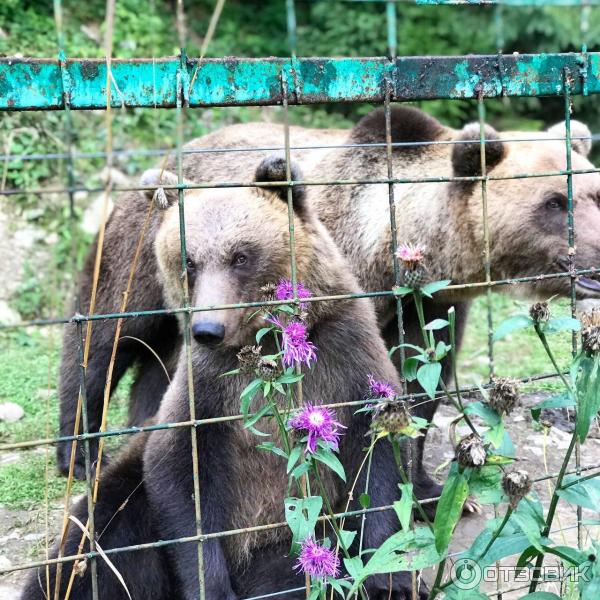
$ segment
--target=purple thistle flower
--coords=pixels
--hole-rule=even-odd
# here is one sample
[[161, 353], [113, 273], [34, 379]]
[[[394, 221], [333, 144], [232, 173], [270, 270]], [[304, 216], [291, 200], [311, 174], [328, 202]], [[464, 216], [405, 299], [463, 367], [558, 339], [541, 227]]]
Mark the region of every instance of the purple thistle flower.
[[266, 320], [276, 325], [282, 331], [283, 345], [283, 355], [282, 359], [284, 366], [288, 367], [294, 365], [297, 360], [299, 363], [305, 362], [308, 368], [317, 359], [316, 348], [307, 338], [307, 333], [306, 326], [300, 321], [294, 320], [284, 326], [278, 318], [271, 316]]
[[338, 428], [346, 428], [335, 419], [335, 412], [329, 409], [307, 403], [301, 411], [289, 421], [289, 425], [294, 429], [308, 432], [307, 446], [305, 452], [313, 454], [316, 452], [318, 440], [321, 440], [328, 443], [333, 450], [337, 451], [340, 434]]
[[386, 381], [376, 380], [372, 375], [368, 375], [369, 386], [372, 399], [373, 398], [379, 398], [393, 400], [396, 396], [396, 392], [392, 385]]
[[[280, 279], [275, 291], [275, 298], [278, 300], [292, 300], [294, 296], [293, 284], [290, 280]], [[301, 283], [297, 281], [297, 296], [300, 300], [309, 298], [312, 296], [312, 292]], [[308, 307], [308, 303], [304, 302], [299, 302], [299, 306], [301, 310], [306, 310]]]
[[337, 577], [339, 570], [339, 560], [335, 552], [317, 543], [311, 538], [307, 538], [302, 544], [298, 560], [295, 568], [300, 571], [313, 577]]

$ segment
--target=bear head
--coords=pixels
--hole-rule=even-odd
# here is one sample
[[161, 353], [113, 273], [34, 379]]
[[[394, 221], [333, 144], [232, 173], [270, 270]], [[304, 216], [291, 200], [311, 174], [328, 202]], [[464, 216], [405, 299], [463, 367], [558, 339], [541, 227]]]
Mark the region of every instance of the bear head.
[[[178, 179], [173, 173], [152, 169], [142, 176], [141, 185], [150, 188], [143, 195], [164, 210], [155, 240], [155, 250], [166, 303], [171, 309], [184, 306], [184, 272], [187, 276], [190, 306], [197, 307], [229, 306], [269, 299], [263, 289], [283, 279], [291, 280], [290, 225], [290, 208], [292, 213], [295, 257], [298, 278], [315, 296], [346, 292], [353, 280], [340, 275], [339, 262], [343, 260], [322, 225], [308, 210], [305, 187], [298, 185], [287, 186], [286, 161], [276, 155], [264, 159], [256, 169], [254, 181], [265, 185], [259, 186], [184, 189], [184, 207], [186, 259], [182, 261], [178, 189], [162, 187], [177, 185]], [[253, 342], [254, 332], [266, 324], [255, 306], [194, 311], [191, 320], [192, 333], [196, 341], [203, 344], [237, 347]], [[311, 304], [309, 322], [328, 308], [323, 303]], [[302, 179], [298, 169], [291, 164], [291, 181]]]
[[[591, 147], [591, 134], [586, 126], [576, 121], [571, 121], [572, 149], [571, 153], [573, 218], [574, 245], [569, 245], [569, 183], [566, 175], [567, 163], [564, 122], [542, 133], [508, 132], [500, 134], [486, 124], [484, 132], [486, 173], [490, 177], [485, 186], [488, 220], [492, 279], [506, 279], [569, 271], [571, 256], [576, 270], [600, 268], [600, 176], [587, 158]], [[471, 233], [474, 248], [479, 249], [484, 238], [482, 182], [466, 180], [452, 184], [458, 192], [453, 198], [456, 222], [461, 221]], [[479, 123], [472, 123], [456, 133], [451, 154], [453, 176], [465, 178], [482, 175]], [[544, 298], [555, 294], [570, 295], [570, 277], [540, 278], [517, 286], [518, 292]], [[600, 276], [593, 274], [577, 278], [576, 289], [579, 298], [600, 297]], [[482, 263], [481, 253], [477, 250], [470, 259]]]

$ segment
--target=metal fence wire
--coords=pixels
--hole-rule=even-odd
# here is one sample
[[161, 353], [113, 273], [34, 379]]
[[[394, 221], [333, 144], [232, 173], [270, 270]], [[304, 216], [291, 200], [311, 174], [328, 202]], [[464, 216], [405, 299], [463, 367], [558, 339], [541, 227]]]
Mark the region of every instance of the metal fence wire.
[[[298, 302], [292, 193], [294, 186], [347, 186], [363, 184], [388, 184], [392, 246], [389, 250], [397, 285], [401, 284], [396, 248], [398, 242], [394, 206], [396, 185], [471, 181], [481, 187], [485, 280], [451, 284], [449, 290], [480, 288], [488, 295], [488, 355], [490, 379], [494, 372], [493, 316], [490, 295], [494, 288], [556, 278], [569, 278], [571, 310], [575, 314], [575, 287], [578, 276], [600, 273], [599, 268], [576, 269], [573, 175], [596, 172], [600, 169], [572, 169], [571, 109], [573, 96], [600, 93], [600, 54], [586, 50], [589, 10], [599, 0], [507, 0], [497, 3], [498, 49], [502, 49], [502, 9], [528, 5], [560, 5], [581, 9], [581, 52], [564, 54], [397, 57], [397, 1], [379, 0], [386, 5], [388, 56], [377, 58], [298, 58], [295, 0], [280, 0], [287, 13], [290, 58], [195, 58], [187, 55], [183, 1], [177, 2], [180, 55], [175, 57], [122, 60], [112, 58], [113, 0], [108, 0], [106, 60], [68, 58], [65, 54], [61, 0], [54, 0], [59, 59], [0, 58], [0, 111], [62, 111], [65, 153], [2, 156], [0, 160], [63, 160], [67, 170], [64, 188], [2, 189], [0, 195], [33, 194], [64, 194], [69, 206], [73, 240], [78, 230], [74, 194], [79, 191], [104, 191], [104, 219], [100, 231], [90, 309], [83, 315], [81, 298], [77, 298], [75, 314], [59, 316], [45, 315], [10, 326], [2, 325], [2, 330], [75, 323], [78, 331], [80, 366], [80, 393], [74, 434], [0, 445], [0, 451], [46, 446], [74, 440], [84, 448], [90, 536], [90, 552], [19, 564], [0, 569], [0, 574], [57, 564], [64, 565], [63, 577], [70, 577], [74, 560], [88, 559], [91, 567], [93, 600], [103, 597], [97, 585], [97, 561], [102, 559], [95, 546], [94, 512], [104, 439], [170, 428], [190, 428], [192, 447], [196, 532], [193, 536], [105, 550], [106, 555], [183, 543], [197, 544], [200, 579], [200, 598], [204, 598], [203, 541], [285, 527], [285, 523], [258, 524], [250, 528], [206, 534], [202, 533], [196, 431], [208, 424], [242, 419], [241, 415], [197, 420], [195, 413], [191, 349], [190, 323], [193, 312], [268, 306], [286, 303], [264, 300], [215, 306], [192, 306], [187, 287], [184, 192], [201, 188], [287, 187], [291, 268], [294, 298]], [[169, 108], [175, 111], [177, 123], [175, 157], [178, 184], [164, 187], [178, 190], [184, 302], [178, 309], [128, 310], [128, 287], [119, 312], [95, 313], [94, 306], [109, 199], [118, 192], [154, 188], [117, 186], [109, 182], [103, 189], [76, 184], [73, 162], [84, 157], [102, 157], [109, 168], [120, 153], [112, 148], [113, 110], [125, 107]], [[114, 353], [123, 321], [176, 313], [183, 316], [183, 342], [186, 349], [189, 411], [189, 420], [107, 430], [106, 413], [112, 373], [108, 372], [102, 422], [99, 432], [89, 432], [85, 392], [86, 371], [94, 322], [117, 319]], [[497, 280], [492, 279], [486, 186], [491, 180], [556, 177], [567, 180], [569, 265], [566, 271]], [[397, 102], [431, 99], [475, 99], [479, 110], [481, 175], [469, 177], [395, 177], [391, 152], [398, 147], [457, 143], [440, 141], [393, 143], [391, 134], [392, 104]], [[562, 97], [564, 102], [566, 170], [493, 176], [486, 171], [485, 99], [512, 97]], [[184, 123], [190, 109], [218, 106], [280, 106], [283, 112], [284, 136], [280, 146], [244, 148], [184, 149]], [[385, 143], [311, 146], [295, 146], [290, 143], [289, 114], [291, 106], [343, 102], [370, 102], [384, 106]], [[286, 181], [260, 182], [235, 180], [190, 184], [183, 177], [183, 156], [192, 153], [263, 152], [268, 150], [285, 152]], [[293, 180], [290, 164], [291, 151], [310, 148], [365, 148], [386, 148], [387, 177], [374, 179]], [[107, 136], [105, 151], [87, 154], [75, 153], [72, 137], [72, 110], [104, 110]], [[401, 299], [392, 288], [362, 293], [311, 297], [307, 303], [395, 296], [400, 341], [404, 331]], [[99, 464], [94, 471], [90, 457], [90, 440], [100, 440]], [[417, 4], [486, 4], [486, 1], [417, 0]], [[393, 508], [389, 505], [339, 513], [343, 516], [357, 516]], [[578, 451], [574, 473], [595, 472], [600, 464], [581, 465]], [[68, 517], [73, 465], [72, 454], [63, 525]], [[166, 155], [166, 150], [122, 151], [126, 155]], [[543, 372], [526, 381], [544, 380], [555, 375]], [[134, 256], [129, 277], [135, 277], [138, 258]], [[450, 392], [454, 394], [478, 390], [467, 386]], [[429, 401], [424, 393], [409, 396], [421, 402]], [[581, 543], [581, 513], [579, 509], [576, 525]], [[524, 135], [505, 142], [512, 143], [532, 139]], [[496, 596], [521, 588], [497, 589]], [[556, 477], [556, 473], [536, 478], [537, 482]], [[77, 268], [74, 243], [72, 269]], [[337, 407], [349, 405], [342, 402], [328, 406]], [[147, 232], [141, 230], [139, 244]]]

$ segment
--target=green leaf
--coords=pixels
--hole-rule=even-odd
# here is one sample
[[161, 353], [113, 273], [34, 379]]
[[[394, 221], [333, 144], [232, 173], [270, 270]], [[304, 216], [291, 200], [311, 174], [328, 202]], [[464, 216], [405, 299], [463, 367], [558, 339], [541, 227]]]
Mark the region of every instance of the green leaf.
[[543, 332], [546, 334], [551, 334], [559, 332], [568, 330], [573, 331], [578, 331], [581, 329], [581, 325], [580, 321], [572, 317], [565, 317], [559, 318], [550, 319], [547, 323], [543, 328]]
[[359, 497], [358, 501], [359, 501], [360, 506], [364, 509], [368, 509], [370, 507], [371, 501], [370, 495], [366, 493], [362, 493]]
[[253, 414], [246, 419], [244, 419], [244, 428], [248, 429], [252, 428], [254, 424], [267, 415], [271, 413], [271, 404], [267, 403], [261, 407], [258, 411]]
[[501, 484], [502, 476], [502, 472], [498, 466], [484, 466], [473, 471], [469, 478], [469, 493], [477, 498], [478, 501], [483, 504], [497, 504], [501, 502], [503, 494]]
[[581, 358], [576, 379], [577, 412], [576, 417], [576, 431], [579, 438], [580, 442], [584, 442], [589, 430], [590, 424], [600, 408], [600, 379], [599, 375], [600, 371], [599, 366], [600, 354], [592, 358], [585, 356]]
[[424, 329], [429, 331], [438, 330], [444, 328], [450, 324], [447, 320], [438, 318], [425, 325]]
[[521, 600], [561, 600], [561, 597], [553, 593], [540, 591], [542, 592], [534, 592], [521, 597]]
[[548, 553], [555, 555], [571, 565], [577, 566], [586, 562], [589, 557], [589, 553], [583, 552], [575, 548], [567, 546], [544, 546], [544, 550]]
[[240, 410], [243, 415], [247, 416], [249, 412], [250, 405], [253, 399], [262, 386], [262, 379], [257, 378], [247, 385], [242, 392], [240, 396], [241, 406]]
[[335, 472], [345, 483], [346, 477], [343, 465], [342, 464], [334, 453], [330, 450], [326, 450], [322, 448], [318, 448], [316, 452], [313, 454], [313, 458], [319, 461], [327, 466]]
[[434, 522], [435, 546], [438, 553], [442, 556], [446, 551], [456, 525], [461, 516], [464, 503], [468, 495], [469, 488], [467, 479], [464, 474], [454, 470], [450, 474], [444, 486], [440, 499], [439, 499]]
[[323, 501], [320, 496], [311, 496], [309, 497], [300, 499], [291, 497], [285, 499], [284, 503], [285, 509], [285, 517], [292, 534], [292, 553], [298, 553], [300, 544], [308, 537], [313, 536], [315, 527], [322, 508]]
[[539, 421], [542, 409], [554, 409], [558, 408], [571, 407], [576, 405], [575, 401], [570, 393], [565, 393], [553, 396], [542, 401], [530, 408], [532, 417], [535, 421]]
[[258, 344], [259, 344], [262, 338], [274, 328], [273, 326], [268, 326], [270, 327], [265, 327], [258, 330], [255, 337], [257, 345]]
[[517, 562], [516, 569], [516, 575], [520, 574], [524, 569], [530, 565], [532, 561], [540, 555], [540, 553], [534, 546], [530, 546], [525, 549], [519, 558]]
[[477, 415], [483, 420], [486, 425], [492, 427], [499, 424], [501, 421], [501, 417], [496, 410], [493, 409], [489, 404], [478, 401], [471, 402], [466, 405], [464, 412], [469, 415]]
[[412, 292], [413, 290], [412, 288], [403, 286], [395, 286], [391, 289], [395, 296], [399, 296], [401, 297], [406, 295]]
[[411, 513], [413, 502], [413, 485], [409, 483], [407, 484], [400, 484], [399, 486], [401, 493], [401, 497], [399, 501], [394, 502], [393, 506], [401, 525], [402, 530], [406, 531], [409, 530]]
[[431, 531], [425, 527], [418, 527], [414, 530], [402, 531], [394, 534], [386, 540], [376, 549], [353, 585], [353, 590], [357, 589], [365, 578], [371, 575], [383, 573], [389, 573], [422, 569], [437, 563], [442, 559], [435, 549], [435, 544]]
[[299, 381], [304, 377], [303, 373], [285, 373], [277, 378], [276, 382], [280, 384], [290, 384], [295, 383]]
[[289, 474], [292, 470], [300, 458], [302, 452], [302, 448], [298, 445], [293, 448], [290, 453], [287, 464], [287, 468], [286, 472]]
[[596, 479], [590, 479], [576, 483], [565, 488], [564, 486], [573, 482], [580, 478], [580, 476], [574, 475], [568, 475], [564, 477], [562, 489], [557, 490], [557, 494], [566, 501], [592, 510], [597, 511], [600, 504], [600, 480]]
[[512, 317], [511, 317], [501, 323], [494, 333], [493, 339], [496, 341], [503, 339], [509, 334], [515, 331], [529, 327], [533, 325], [533, 321], [528, 315], [517, 315]]
[[442, 280], [440, 281], [432, 282], [423, 286], [420, 290], [420, 293], [428, 297], [430, 297], [435, 293], [447, 287], [451, 282], [451, 280]]
[[484, 432], [484, 439], [490, 443], [495, 449], [499, 448], [502, 443], [504, 439], [504, 435], [505, 431], [503, 422], [500, 422]]
[[357, 580], [364, 568], [361, 558], [357, 556], [352, 558], [345, 558], [343, 561], [346, 569], [349, 575], [355, 580]]
[[411, 382], [415, 380], [417, 376], [417, 369], [419, 365], [419, 360], [415, 357], [406, 358], [402, 366], [403, 375], [408, 382]]
[[439, 362], [423, 364], [417, 371], [417, 380], [430, 398], [434, 400], [441, 373], [442, 367]]
[[435, 360], [438, 361], [442, 360], [447, 354], [448, 350], [450, 350], [451, 346], [446, 344], [442, 341], [439, 341], [436, 347], [435, 352]]
[[531, 545], [533, 545], [540, 553], [544, 553], [541, 542], [542, 537], [539, 524], [533, 516], [529, 514], [516, 511], [511, 516], [511, 520], [516, 523], [527, 537]]
[[294, 468], [290, 475], [293, 478], [297, 480], [309, 471], [311, 467], [311, 462], [308, 461], [304, 461]]
[[351, 546], [357, 533], [356, 531], [340, 530], [340, 538], [341, 545], [347, 549], [349, 549]]
[[271, 452], [277, 455], [287, 459], [288, 458], [285, 452], [280, 448], [273, 442], [264, 442], [257, 445], [257, 449], [259, 449]]

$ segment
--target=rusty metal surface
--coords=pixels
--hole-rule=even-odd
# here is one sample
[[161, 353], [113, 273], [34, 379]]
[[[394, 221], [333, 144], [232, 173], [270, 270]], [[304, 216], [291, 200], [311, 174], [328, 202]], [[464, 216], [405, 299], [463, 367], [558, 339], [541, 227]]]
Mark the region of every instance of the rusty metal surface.
[[[404, 57], [391, 61], [386, 58], [358, 58], [250, 59], [230, 58], [203, 60], [199, 66], [194, 58], [182, 62], [179, 57], [112, 61], [112, 106], [143, 107], [175, 107], [177, 99], [177, 73], [184, 68], [183, 78], [194, 82], [192, 88], [184, 91], [185, 100], [189, 96], [189, 106], [196, 107], [238, 105], [276, 105], [282, 102], [282, 77], [288, 82], [290, 93], [289, 104], [304, 104], [330, 102], [383, 101], [386, 81], [391, 83], [393, 100], [412, 100], [442, 98], [466, 98], [508, 96], [555, 96], [563, 94], [563, 73], [567, 69], [574, 78], [573, 93], [581, 93], [584, 78], [588, 93], [600, 93], [600, 53], [570, 53], [560, 54], [468, 56], [446, 57]], [[66, 60], [1, 58], [0, 63], [0, 110], [44, 110], [63, 109], [67, 105], [74, 109], [106, 109], [106, 63], [101, 60]]]

